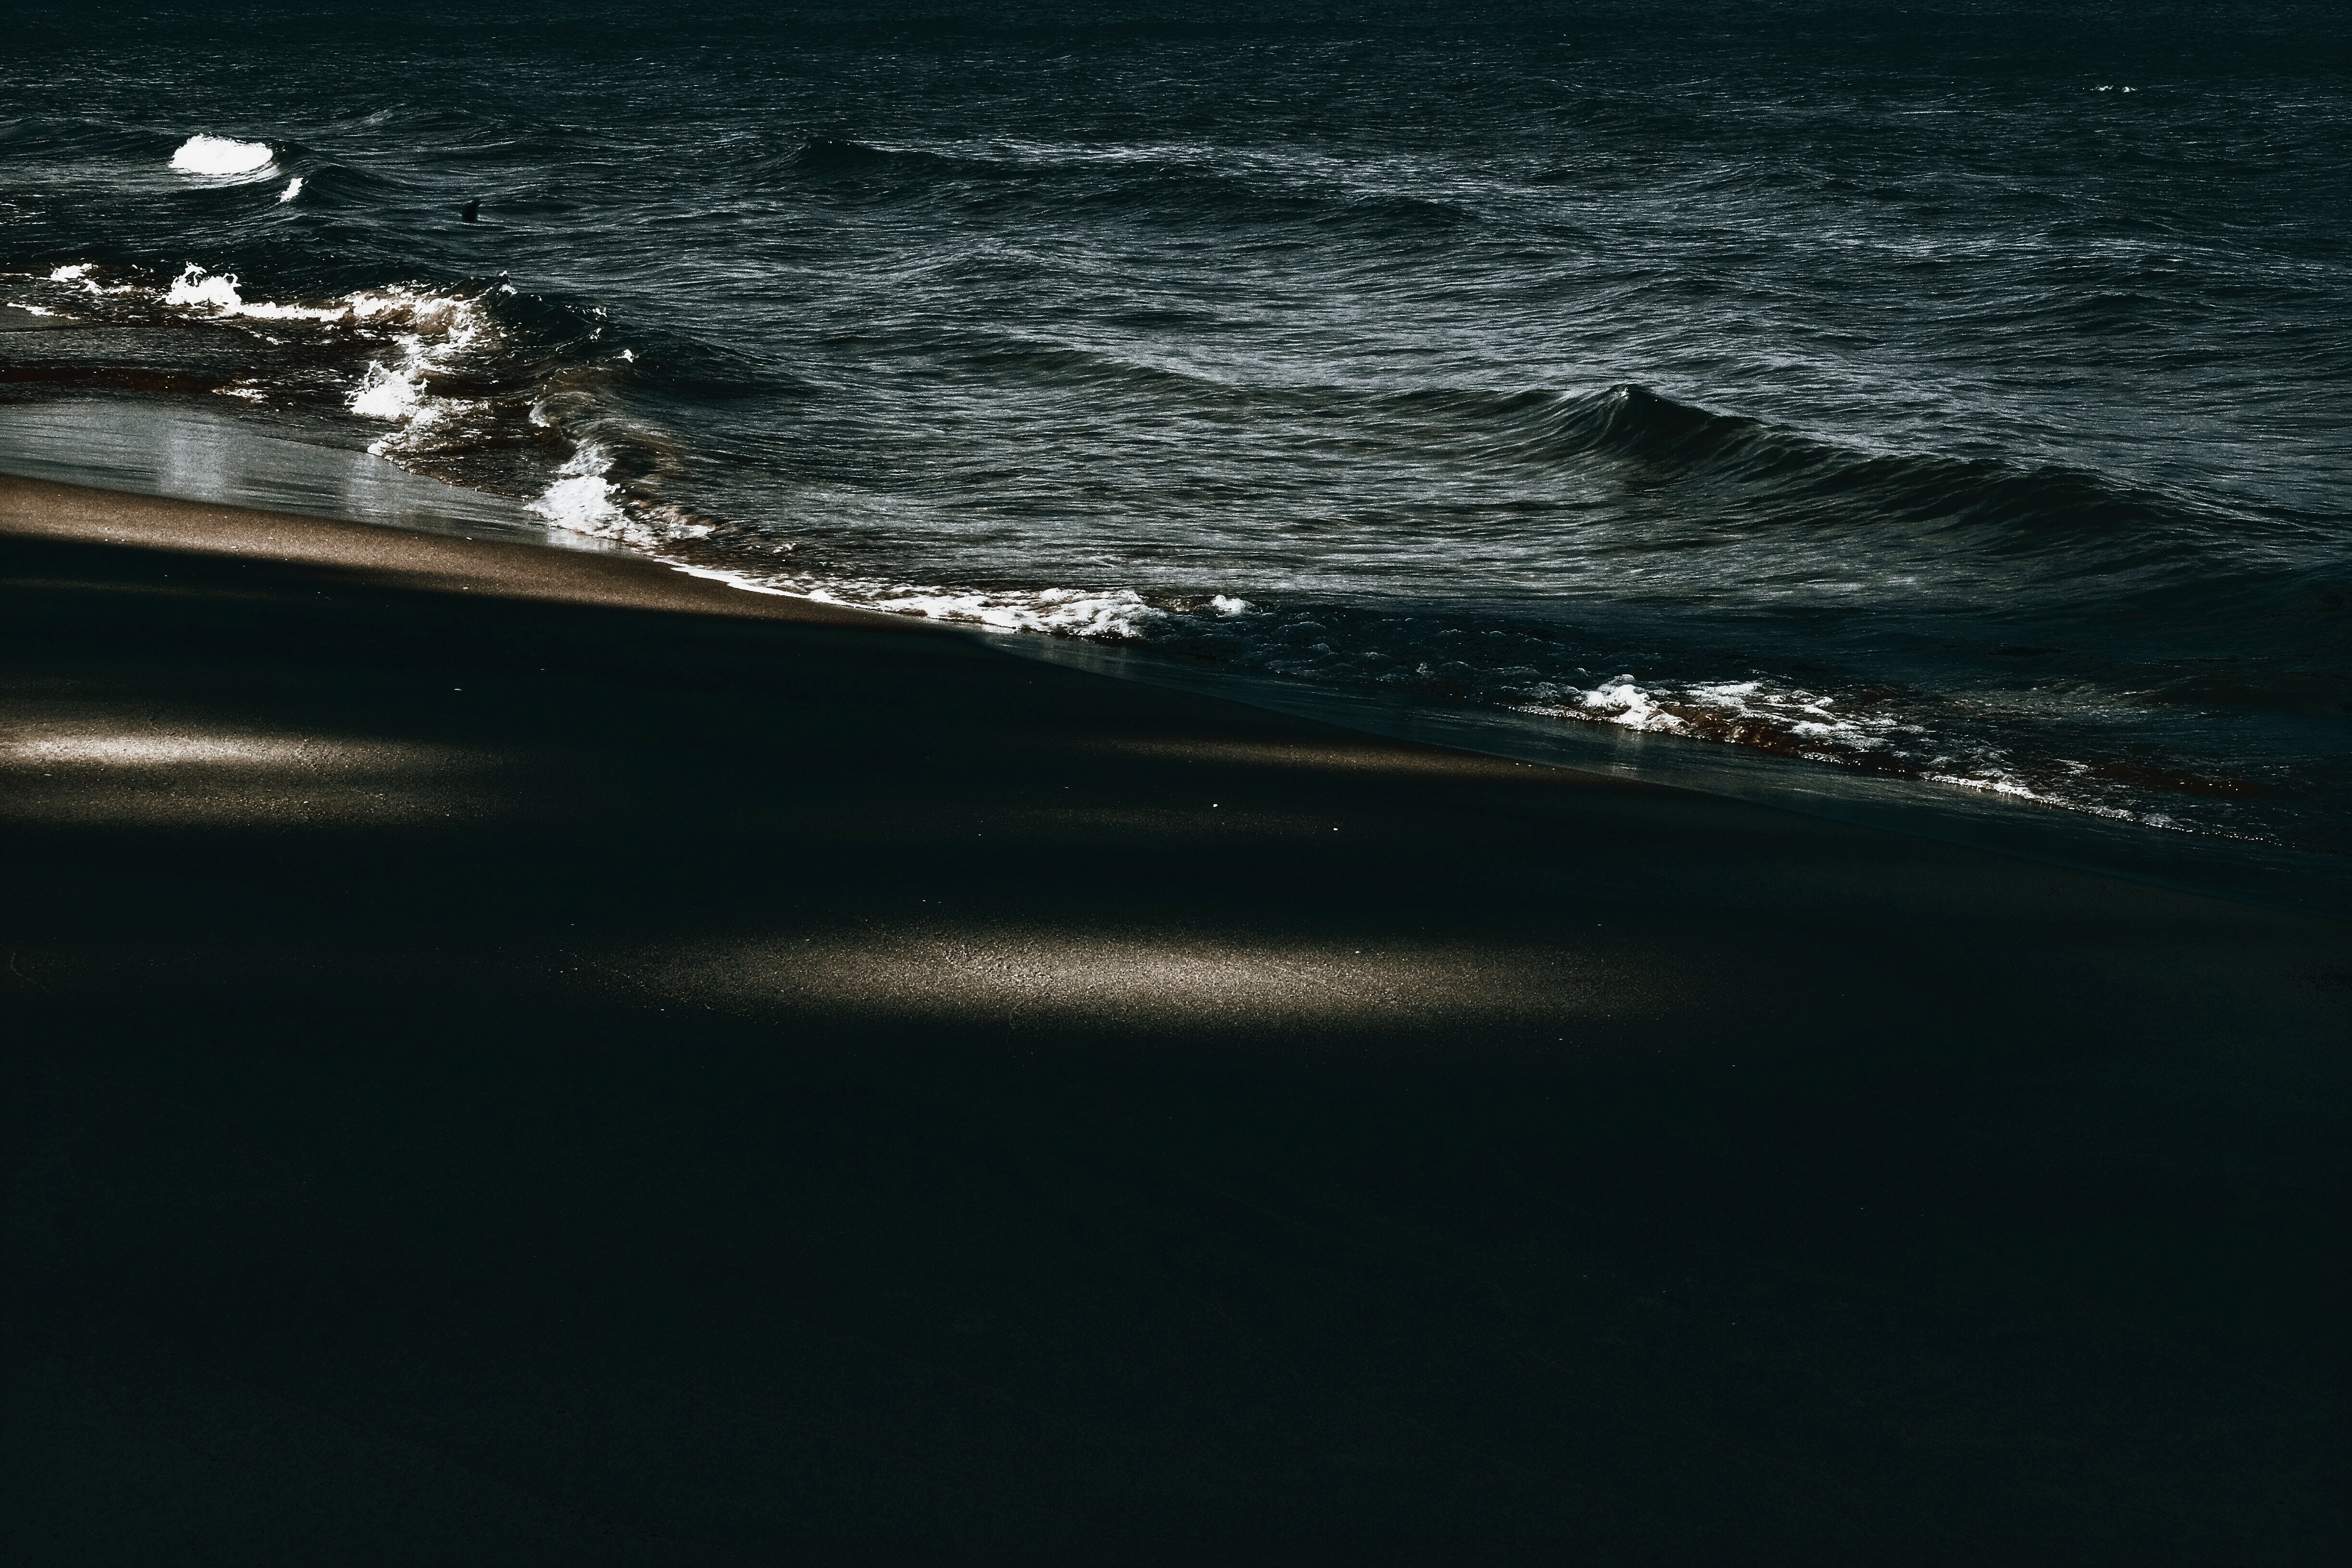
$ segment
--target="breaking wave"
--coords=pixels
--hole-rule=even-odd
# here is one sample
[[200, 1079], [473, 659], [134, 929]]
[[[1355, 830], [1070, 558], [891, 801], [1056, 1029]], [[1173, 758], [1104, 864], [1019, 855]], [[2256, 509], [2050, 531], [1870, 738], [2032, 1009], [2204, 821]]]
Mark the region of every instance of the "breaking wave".
[[[480, 373], [494, 382], [509, 346], [488, 303], [492, 296], [513, 289], [503, 282], [464, 291], [394, 284], [350, 290], [323, 300], [290, 302], [249, 297], [242, 277], [190, 261], [160, 287], [139, 276], [110, 273], [92, 262], [56, 266], [43, 279], [102, 320], [132, 323], [155, 318], [241, 327], [275, 351], [306, 350], [294, 368], [275, 379], [236, 375], [205, 389], [254, 402], [310, 397], [331, 386], [343, 413], [394, 427], [370, 443], [370, 451], [394, 458], [430, 452], [446, 441], [476, 446], [493, 439], [499, 417], [492, 400], [455, 391]], [[305, 333], [298, 344], [277, 332]], [[520, 417], [519, 407], [505, 412], [509, 424]], [[91, 378], [105, 385], [105, 372], [95, 369]], [[298, 178], [281, 201], [299, 193]]]
[[529, 503], [529, 509], [555, 526], [587, 535], [641, 544], [655, 542], [659, 536], [634, 518], [615, 500], [615, 488], [606, 477], [611, 468], [611, 456], [602, 445], [592, 439], [581, 442], [572, 457], [556, 469], [557, 477], [540, 496]]

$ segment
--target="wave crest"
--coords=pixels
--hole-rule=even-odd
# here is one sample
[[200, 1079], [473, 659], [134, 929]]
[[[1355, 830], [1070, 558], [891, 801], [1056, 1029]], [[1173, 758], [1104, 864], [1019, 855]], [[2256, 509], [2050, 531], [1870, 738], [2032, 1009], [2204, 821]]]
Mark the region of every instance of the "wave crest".
[[[1915, 453], [1870, 452], [1747, 416], [1718, 413], [1627, 384], [1590, 394], [1409, 394], [1398, 403], [1444, 408], [1493, 433], [1479, 454], [1487, 460], [1587, 469], [1604, 465], [1623, 486], [1669, 495], [1681, 514], [1731, 531], [1797, 528], [1885, 536], [1898, 533], [1961, 535], [1972, 550], [1994, 555], [2054, 554], [2105, 541], [2125, 547], [2138, 565], [2161, 557], [2199, 558], [2198, 539], [2269, 531], [2262, 521], [2076, 468]], [[2086, 569], [2109, 563], [2084, 555], [2075, 563]]]

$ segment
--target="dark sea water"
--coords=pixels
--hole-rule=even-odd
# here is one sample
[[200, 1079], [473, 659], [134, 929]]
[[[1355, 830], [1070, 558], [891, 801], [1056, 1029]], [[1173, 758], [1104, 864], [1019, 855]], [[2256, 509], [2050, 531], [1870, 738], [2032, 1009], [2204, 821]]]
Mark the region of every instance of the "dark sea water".
[[69, 400], [198, 406], [271, 438], [377, 453], [416, 473], [528, 504], [544, 522], [794, 592], [1000, 626], [1136, 643], [1194, 663], [1492, 713], [1702, 737], [1902, 780], [2341, 856], [2352, 848], [2352, 58], [2335, 6], [1658, 5], [1157, 6], [465, 5], [425, 2], [376, 13], [260, 5], [16, 16], [0, 62], [0, 416]]

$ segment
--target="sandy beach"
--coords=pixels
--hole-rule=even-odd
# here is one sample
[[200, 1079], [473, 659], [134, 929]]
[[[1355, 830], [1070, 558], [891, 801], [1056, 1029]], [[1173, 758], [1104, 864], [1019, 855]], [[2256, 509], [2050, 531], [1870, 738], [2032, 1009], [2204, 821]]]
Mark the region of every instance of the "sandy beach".
[[0, 479], [7, 690], [0, 763], [11, 1153], [11, 1555], [17, 1561], [624, 1562], [1043, 1555], [1217, 1542], [1222, 1555], [1317, 1541], [1562, 1543], [1593, 1561], [2305, 1561], [2343, 1543], [2345, 1057], [2352, 981], [2344, 926], [1649, 784], [1393, 742], [1246, 707], [1021, 660], [953, 630], [733, 589], [651, 563]]

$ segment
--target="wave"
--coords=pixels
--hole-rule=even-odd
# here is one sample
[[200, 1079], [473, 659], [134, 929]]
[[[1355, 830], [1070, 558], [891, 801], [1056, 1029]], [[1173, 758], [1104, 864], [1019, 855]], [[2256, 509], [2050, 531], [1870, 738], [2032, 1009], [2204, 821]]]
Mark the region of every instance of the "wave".
[[[2208, 542], [2291, 533], [2292, 524], [2138, 486], [2089, 469], [1859, 448], [1747, 416], [1719, 413], [1627, 383], [1588, 394], [1416, 392], [1395, 396], [1391, 407], [1486, 436], [1475, 450], [1485, 461], [1604, 473], [1629, 492], [1654, 491], [1717, 532], [1850, 531], [1876, 537], [1932, 536], [1939, 552], [1959, 547], [1979, 555], [2065, 558], [2080, 570], [2109, 571], [2158, 558], [2188, 560]], [[2086, 555], [2089, 544], [2121, 547]]]
[[1475, 471], [1529, 470], [1521, 490], [1550, 473], [1580, 487], [1605, 481], [1623, 501], [1649, 498], [1672, 523], [1626, 548], [1678, 547], [1699, 526], [1714, 540], [1762, 535], [1852, 536], [1882, 546], [2033, 563], [2068, 575], [2201, 563], [2214, 546], [2248, 546], [2304, 532], [2292, 517], [2257, 514], [2164, 491], [2085, 468], [1864, 448], [1748, 416], [1713, 411], [1631, 382], [1588, 392], [1426, 387], [1399, 392], [1225, 381], [1182, 367], [1049, 341], [992, 334], [977, 339], [932, 338], [908, 343], [975, 375], [1096, 398], [1107, 391], [1172, 412], [1286, 414], [1333, 440]]
[[976, 179], [1049, 179], [1075, 175], [1194, 174], [1235, 172], [1236, 156], [1195, 143], [1091, 146], [1023, 142], [1004, 140], [944, 143], [938, 147], [896, 146], [841, 138], [813, 138], [779, 161], [778, 167], [806, 176], [866, 178], [887, 176], [910, 181], [943, 176]]
[[281, 172], [297, 173], [304, 202], [339, 206], [355, 216], [425, 199], [430, 187], [395, 174], [362, 168], [316, 154], [294, 155], [293, 149], [281, 149], [276, 163]]
[[966, 165], [934, 153], [887, 149], [848, 139], [813, 138], [780, 161], [781, 168], [818, 176], [840, 174], [856, 175], [896, 167], [962, 172]]
[[[316, 407], [323, 395], [339, 413], [391, 428], [368, 445], [375, 454], [400, 459], [446, 451], [462, 454], [517, 444], [538, 378], [530, 374], [547, 356], [524, 353], [499, 320], [494, 301], [515, 292], [503, 281], [451, 289], [395, 282], [288, 301], [254, 297], [238, 273], [213, 271], [193, 260], [161, 283], [150, 273], [84, 261], [61, 265], [33, 279], [41, 296], [24, 302], [68, 320], [131, 326], [216, 325], [244, 332], [213, 354], [209, 375], [137, 363], [111, 364], [71, 358], [52, 366], [29, 358], [8, 367], [6, 379], [219, 393], [250, 401]], [[482, 395], [517, 378], [526, 381], [525, 396]], [[257, 377], [254, 371], [266, 363], [277, 374]]]
[[191, 261], [163, 294], [162, 304], [215, 319], [237, 318], [268, 321], [332, 323], [367, 341], [387, 342], [392, 352], [369, 361], [344, 401], [347, 411], [361, 417], [394, 425], [396, 430], [372, 444], [369, 450], [386, 457], [415, 448], [436, 430], [467, 411], [467, 400], [433, 395], [432, 378], [454, 369], [465, 356], [495, 348], [496, 331], [476, 299], [398, 285], [353, 291], [318, 307], [246, 300], [235, 274], [213, 274]]
[[123, 156], [152, 155], [173, 145], [167, 138], [116, 121], [73, 116], [23, 116], [0, 120], [0, 149], [11, 153], [55, 153], [60, 152]]

